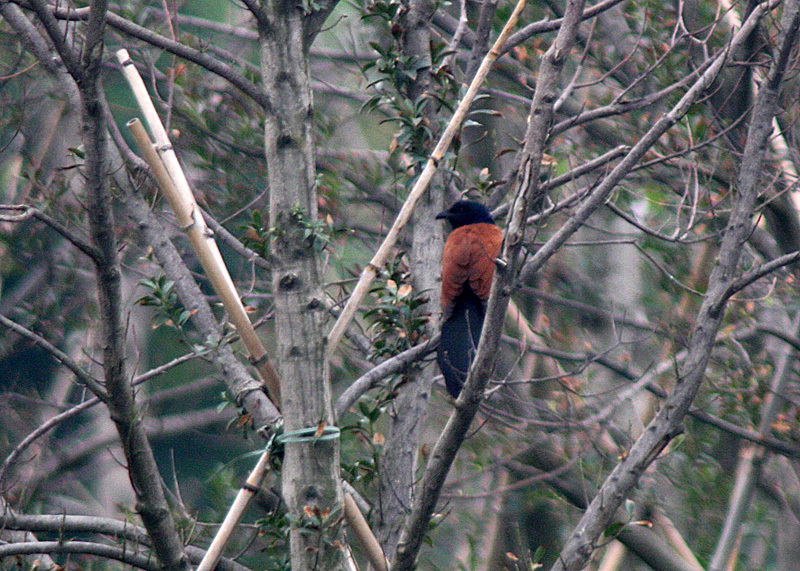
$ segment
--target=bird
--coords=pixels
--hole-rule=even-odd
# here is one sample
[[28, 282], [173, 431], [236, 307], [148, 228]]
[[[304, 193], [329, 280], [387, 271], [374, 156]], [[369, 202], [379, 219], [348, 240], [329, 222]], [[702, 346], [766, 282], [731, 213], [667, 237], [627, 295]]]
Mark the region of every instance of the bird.
[[439, 214], [435, 218], [449, 221], [452, 229], [445, 243], [442, 259], [441, 307], [442, 311], [441, 339], [437, 352], [437, 363], [444, 377], [446, 387], [452, 398], [457, 399], [465, 381], [480, 339], [488, 299], [494, 274], [495, 262], [499, 253], [503, 237], [502, 231], [495, 223], [490, 213], [484, 205], [476, 201], [460, 200]]

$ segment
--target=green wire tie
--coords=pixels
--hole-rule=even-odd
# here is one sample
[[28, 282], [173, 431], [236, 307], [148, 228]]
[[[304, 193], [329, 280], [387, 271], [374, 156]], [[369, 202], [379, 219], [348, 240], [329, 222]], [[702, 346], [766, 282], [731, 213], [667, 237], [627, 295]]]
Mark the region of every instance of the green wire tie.
[[339, 438], [341, 430], [335, 426], [328, 426], [324, 427], [319, 435], [317, 435], [319, 428], [315, 426], [301, 429], [286, 433], [283, 433], [275, 436], [275, 443], [279, 444], [323, 441], [333, 440]]

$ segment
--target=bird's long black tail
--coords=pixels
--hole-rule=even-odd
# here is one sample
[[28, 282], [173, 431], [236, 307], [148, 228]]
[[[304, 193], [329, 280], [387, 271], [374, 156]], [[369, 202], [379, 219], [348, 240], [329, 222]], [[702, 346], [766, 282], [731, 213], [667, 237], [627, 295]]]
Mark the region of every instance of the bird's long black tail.
[[443, 374], [447, 390], [454, 398], [458, 397], [464, 383], [478, 345], [483, 325], [485, 313], [484, 302], [467, 286], [461, 294], [456, 298], [451, 315], [442, 325], [441, 339], [437, 354], [437, 360], [439, 367]]

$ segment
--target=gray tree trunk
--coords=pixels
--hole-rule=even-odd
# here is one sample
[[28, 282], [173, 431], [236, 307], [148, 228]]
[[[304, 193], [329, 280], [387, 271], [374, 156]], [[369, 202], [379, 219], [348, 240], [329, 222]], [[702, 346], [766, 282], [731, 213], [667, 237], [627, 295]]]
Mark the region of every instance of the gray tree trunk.
[[[259, 20], [263, 85], [268, 102], [265, 120], [265, 147], [269, 198], [277, 347], [275, 357], [281, 379], [282, 406], [286, 433], [333, 423], [330, 387], [324, 376], [325, 330], [321, 266], [313, 235], [308, 237], [305, 232], [317, 218], [317, 206], [314, 189], [315, 176], [312, 134], [313, 114], [306, 46], [303, 37], [303, 12], [297, 3], [278, 0], [264, 0]], [[283, 469], [283, 493], [291, 519], [291, 566], [294, 571], [316, 569], [335, 570], [344, 568], [342, 531], [340, 526], [343, 498], [340, 484], [338, 439], [318, 440], [312, 436], [286, 442]]]

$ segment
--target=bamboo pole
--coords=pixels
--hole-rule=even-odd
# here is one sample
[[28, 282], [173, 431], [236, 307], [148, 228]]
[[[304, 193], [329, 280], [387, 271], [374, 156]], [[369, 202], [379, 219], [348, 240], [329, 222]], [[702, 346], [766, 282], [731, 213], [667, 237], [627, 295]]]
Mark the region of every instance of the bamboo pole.
[[216, 566], [229, 539], [239, 522], [246, 508], [261, 484], [266, 474], [270, 455], [268, 448], [261, 456], [244, 484], [239, 490], [235, 499], [225, 517], [213, 541], [207, 550], [196, 571], [212, 571]]
[[[122, 49], [117, 52], [117, 57], [122, 65], [124, 74], [132, 89], [155, 141], [155, 151], [150, 143], [150, 139], [138, 119], [134, 119], [128, 123], [142, 154], [156, 153], [160, 160], [146, 160], [156, 176], [162, 189], [174, 210], [179, 224], [188, 236], [206, 273], [248, 352], [252, 363], [258, 371], [275, 406], [280, 410], [280, 386], [278, 376], [265, 349], [251, 323], [213, 237], [213, 232], [207, 227], [187, 180], [141, 77], [135, 68], [126, 50]], [[164, 171], [159, 177], [158, 171]]]
[[361, 540], [362, 545], [369, 560], [373, 568], [377, 571], [388, 571], [388, 565], [381, 547], [377, 540], [372, 533], [366, 520], [357, 505], [355, 500], [350, 493], [345, 492], [344, 497], [344, 514], [351, 528]]

